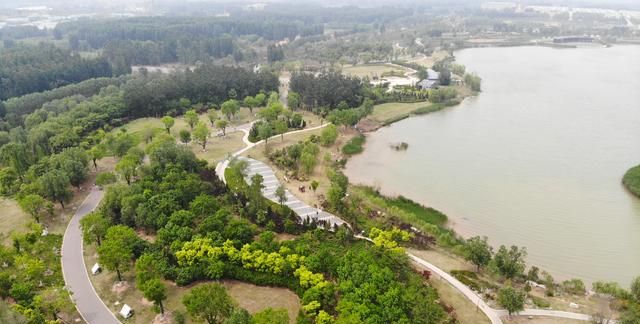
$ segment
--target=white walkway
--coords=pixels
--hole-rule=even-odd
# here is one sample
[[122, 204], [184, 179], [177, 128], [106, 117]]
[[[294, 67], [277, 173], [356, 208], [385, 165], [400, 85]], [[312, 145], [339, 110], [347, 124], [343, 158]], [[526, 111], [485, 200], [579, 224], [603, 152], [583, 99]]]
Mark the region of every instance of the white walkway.
[[[285, 204], [295, 212], [299, 216], [301, 221], [308, 219], [309, 221], [328, 222], [332, 229], [334, 225], [340, 226], [346, 223], [343, 220], [334, 215], [313, 207], [300, 200], [287, 190], [285, 190], [286, 194], [286, 200]], [[252, 175], [258, 174], [262, 175], [264, 187], [262, 191], [264, 197], [276, 203], [280, 203], [278, 198], [275, 193], [280, 183], [272, 169], [264, 163], [255, 159], [240, 157], [239, 160], [247, 161], [248, 163], [245, 180], [250, 184]]]

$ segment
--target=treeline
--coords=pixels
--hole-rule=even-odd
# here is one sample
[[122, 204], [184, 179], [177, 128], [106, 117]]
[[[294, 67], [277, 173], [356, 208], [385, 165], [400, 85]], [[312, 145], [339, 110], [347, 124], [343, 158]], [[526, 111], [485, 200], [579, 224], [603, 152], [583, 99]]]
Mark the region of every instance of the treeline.
[[307, 109], [321, 107], [337, 108], [339, 104], [343, 102], [347, 105], [346, 108], [360, 106], [365, 98], [364, 82], [360, 79], [356, 77], [345, 76], [339, 73], [333, 72], [326, 72], [316, 75], [308, 73], [298, 72], [292, 75], [290, 81], [290, 86], [291, 90], [299, 95], [303, 106]]
[[0, 39], [6, 41], [10, 41], [4, 43], [5, 45], [9, 43], [10, 45], [12, 40], [16, 40], [33, 37], [47, 36], [47, 30], [42, 30], [35, 26], [6, 26], [0, 29]]
[[[19, 125], [8, 125], [13, 127], [7, 130], [0, 131], [0, 195], [22, 195], [21, 190], [34, 183], [39, 183], [42, 173], [50, 168], [41, 160], [48, 160], [51, 154], [63, 153], [69, 149], [79, 147], [86, 149], [104, 140], [104, 133], [96, 130], [114, 127], [134, 118], [170, 114], [180, 114], [190, 108], [192, 102], [218, 104], [232, 96], [245, 96], [254, 95], [263, 90], [272, 91], [277, 89], [278, 81], [276, 76], [265, 73], [255, 73], [239, 68], [219, 66], [202, 66], [193, 71], [164, 75], [151, 75], [134, 79], [119, 87], [112, 85], [102, 89], [98, 94], [88, 98], [78, 95], [48, 102], [32, 113], [16, 119], [20, 121]], [[123, 156], [131, 139], [123, 135], [109, 140], [108, 149], [116, 156]], [[73, 174], [86, 174], [87, 165], [83, 157], [82, 167], [76, 163], [73, 170], [67, 170], [66, 176], [58, 179], [67, 186], [72, 182]], [[57, 202], [64, 203], [66, 198], [60, 200], [47, 192], [38, 190], [38, 193]], [[33, 177], [22, 175], [34, 173]], [[98, 156], [105, 153], [94, 152]]]
[[42, 43], [36, 46], [26, 45], [20, 45], [0, 51], [0, 100], [4, 100], [29, 93], [47, 90], [97, 77], [112, 76], [111, 65], [104, 58], [84, 59], [77, 55], [72, 55], [69, 51], [58, 48], [51, 44]]
[[118, 86], [128, 80], [128, 77], [123, 76], [115, 78], [108, 78], [108, 77], [89, 79], [78, 83], [69, 85], [46, 91], [33, 93], [18, 97], [11, 98], [4, 103], [0, 102], [0, 118], [5, 119], [0, 126], [0, 130], [7, 130], [12, 127], [20, 125], [22, 121], [21, 117], [34, 111], [47, 102], [75, 95], [80, 95], [85, 97], [89, 97], [98, 93], [101, 89], [111, 85]]
[[299, 36], [323, 35], [324, 29], [322, 24], [309, 25], [296, 21], [286, 21], [243, 19], [176, 17], [145, 17], [114, 20], [91, 20], [71, 22], [58, 25], [55, 30], [55, 34], [68, 36], [71, 48], [75, 50], [82, 49], [104, 49], [104, 54], [119, 72], [131, 64], [141, 64], [145, 65], [172, 62], [180, 62], [189, 64], [230, 55], [237, 61], [242, 60], [243, 54], [234, 38], [246, 35], [255, 35], [268, 40], [294, 39]]

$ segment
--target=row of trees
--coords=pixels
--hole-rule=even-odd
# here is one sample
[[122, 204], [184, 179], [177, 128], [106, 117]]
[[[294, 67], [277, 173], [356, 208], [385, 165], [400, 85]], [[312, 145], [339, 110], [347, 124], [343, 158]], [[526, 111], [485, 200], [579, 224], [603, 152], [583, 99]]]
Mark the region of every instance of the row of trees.
[[308, 109], [320, 107], [325, 107], [336, 108], [341, 102], [345, 102], [349, 107], [356, 107], [360, 106], [365, 98], [365, 91], [363, 88], [363, 81], [356, 77], [345, 76], [339, 73], [332, 72], [315, 75], [308, 73], [299, 72], [292, 74], [290, 82], [290, 89], [300, 95], [300, 101], [304, 107]]
[[51, 44], [42, 43], [36, 46], [30, 45], [17, 45], [12, 48], [0, 50], [0, 101], [30, 93], [47, 90], [97, 77], [112, 76], [111, 65], [105, 60], [100, 58], [94, 59], [85, 59], [77, 55], [73, 55], [68, 51], [58, 48]]

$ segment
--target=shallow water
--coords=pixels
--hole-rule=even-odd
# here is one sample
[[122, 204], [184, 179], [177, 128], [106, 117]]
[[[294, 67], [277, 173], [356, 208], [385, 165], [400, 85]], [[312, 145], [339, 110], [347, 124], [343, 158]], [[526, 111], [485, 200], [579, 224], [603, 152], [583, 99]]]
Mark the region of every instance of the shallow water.
[[[468, 49], [456, 53], [457, 60], [483, 77], [483, 92], [460, 105], [436, 113], [404, 120], [369, 135], [364, 153], [351, 159], [346, 172], [352, 182], [378, 186], [387, 194], [401, 194], [449, 214], [453, 226], [464, 235], [486, 235], [494, 245], [515, 244], [528, 247], [528, 261], [561, 278], [578, 277], [590, 282], [596, 280], [618, 281], [626, 287], [633, 277], [640, 275], [640, 200], [629, 194], [621, 184], [621, 177], [627, 169], [640, 163], [640, 46], [618, 46], [610, 48], [557, 49], [533, 47]], [[406, 152], [394, 152], [388, 145], [402, 141], [410, 144]]]

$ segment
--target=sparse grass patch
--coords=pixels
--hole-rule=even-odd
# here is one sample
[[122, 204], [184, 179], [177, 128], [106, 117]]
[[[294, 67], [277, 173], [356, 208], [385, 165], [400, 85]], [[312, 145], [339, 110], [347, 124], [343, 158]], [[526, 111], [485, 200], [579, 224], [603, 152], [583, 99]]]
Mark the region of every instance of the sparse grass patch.
[[0, 216], [0, 238], [3, 244], [7, 245], [11, 243], [11, 233], [15, 232], [20, 233], [27, 232], [30, 230], [26, 227], [32, 220], [29, 215], [22, 211], [15, 200], [7, 198], [0, 198]]
[[398, 119], [400, 117], [406, 118], [416, 110], [430, 105], [428, 102], [404, 103], [399, 103], [396, 102], [392, 103], [387, 103], [374, 106], [373, 112], [369, 117], [376, 121], [385, 124], [390, 120]]
[[371, 78], [376, 77], [382, 77], [384, 73], [385, 75], [394, 74], [402, 74], [406, 73], [406, 69], [400, 66], [388, 64], [366, 64], [362, 65], [358, 65], [345, 67], [343, 69], [343, 74], [352, 76], [356, 76], [362, 78], [367, 77]]
[[362, 135], [358, 135], [347, 142], [342, 148], [342, 152], [347, 155], [352, 155], [361, 153], [364, 150], [363, 146], [366, 140], [366, 138]]

